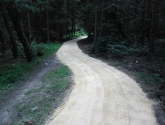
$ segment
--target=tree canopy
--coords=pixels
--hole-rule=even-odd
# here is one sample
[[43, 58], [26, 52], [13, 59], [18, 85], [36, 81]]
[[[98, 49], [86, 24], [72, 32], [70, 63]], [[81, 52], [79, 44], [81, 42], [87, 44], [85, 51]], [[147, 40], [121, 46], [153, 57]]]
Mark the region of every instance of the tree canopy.
[[[74, 35], [79, 31], [83, 31], [87, 32], [89, 42], [93, 42], [93, 51], [96, 52], [103, 51], [97, 48], [101, 48], [106, 52], [111, 41], [123, 42], [128, 45], [135, 44], [139, 44], [144, 46], [148, 46], [148, 51], [151, 53], [155, 53], [155, 49], [160, 49], [155, 46], [155, 41], [160, 41], [158, 40], [164, 39], [165, 33], [164, 29], [165, 23], [164, 25], [165, 16], [164, 9], [165, 2], [162, 0], [157, 1], [155, 0], [119, 0], [121, 1], [113, 0], [14, 0], [8, 1], [2, 0], [0, 3], [3, 8], [0, 14], [3, 18], [0, 19], [1, 23], [1, 27], [7, 27], [2, 29], [2, 34], [7, 36], [9, 41], [14, 41], [16, 42], [8, 42], [11, 50], [13, 50], [13, 56], [16, 57], [14, 53], [17, 49], [16, 41], [13, 38], [17, 39], [17, 41], [23, 44], [25, 55], [28, 56], [31, 51], [31, 41], [35, 40], [39, 42], [45, 42], [57, 40], [62, 40], [67, 37], [70, 37]], [[2, 41], [3, 37], [0, 37], [2, 49], [4, 45]], [[100, 41], [106, 39], [106, 44]], [[29, 61], [33, 61], [32, 57], [31, 55]]]

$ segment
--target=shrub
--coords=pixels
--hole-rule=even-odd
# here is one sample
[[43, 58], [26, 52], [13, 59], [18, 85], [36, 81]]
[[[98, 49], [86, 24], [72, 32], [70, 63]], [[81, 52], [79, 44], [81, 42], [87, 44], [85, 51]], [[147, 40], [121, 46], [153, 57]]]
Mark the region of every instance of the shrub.
[[99, 38], [95, 41], [94, 42], [90, 50], [91, 53], [98, 54], [105, 52], [114, 53], [114, 54], [129, 55], [137, 55], [135, 56], [145, 55], [149, 54], [148, 49], [148, 47], [147, 46], [143, 46], [135, 43], [136, 44], [128, 45], [126, 41], [125, 41], [119, 36], [117, 36], [113, 35], [115, 36], [101, 37]]
[[92, 52], [90, 53], [100, 54], [98, 53], [107, 52], [109, 51], [109, 46], [111, 43], [115, 43], [121, 40], [121, 37], [119, 36], [114, 35], [110, 36], [97, 38], [96, 42], [95, 40], [92, 46], [90, 51]]

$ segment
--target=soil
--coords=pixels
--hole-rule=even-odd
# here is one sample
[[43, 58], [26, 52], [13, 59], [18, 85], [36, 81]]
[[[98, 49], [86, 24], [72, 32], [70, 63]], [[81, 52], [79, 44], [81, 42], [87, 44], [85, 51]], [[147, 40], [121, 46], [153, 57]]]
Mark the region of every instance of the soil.
[[[23, 105], [27, 105], [30, 101], [35, 101], [39, 99], [40, 98], [45, 97], [44, 89], [41, 90], [43, 91], [39, 91], [31, 94], [26, 94], [32, 90], [41, 88], [43, 85], [42, 78], [44, 78], [44, 76], [52, 70], [57, 69], [61, 64], [61, 62], [56, 58], [56, 54], [54, 54], [40, 64], [32, 71], [28, 74], [27, 79], [26, 81], [23, 81], [15, 86], [6, 91], [3, 92], [3, 97], [0, 97], [0, 125], [13, 125], [14, 123], [19, 121], [22, 117], [19, 112], [17, 106]], [[70, 86], [59, 96], [58, 96], [52, 108], [52, 112], [53, 111], [63, 103], [63, 99], [65, 99], [72, 87]], [[24, 121], [21, 123], [24, 123], [24, 125], [33, 125], [35, 124], [34, 119], [29, 119], [23, 118]], [[14, 63], [19, 60], [6, 60], [1, 62], [2, 65], [0, 66], [4, 66], [6, 67], [10, 64]], [[21, 60], [22, 63], [26, 60], [22, 59]]]
[[149, 98], [155, 102], [156, 102], [154, 106], [153, 106], [155, 113], [156, 118], [157, 116], [157, 120], [159, 124], [160, 125], [165, 125], [165, 83], [164, 83], [161, 85], [154, 85], [149, 82], [145, 81], [142, 80], [136, 77], [137, 72], [138, 73], [145, 72], [152, 74], [160, 74], [160, 77], [164, 77], [165, 75], [165, 74], [162, 67], [164, 66], [160, 65], [156, 65], [156, 66], [151, 65], [161, 60], [161, 57], [159, 60], [158, 57], [155, 59], [150, 58], [152, 57], [142, 56], [137, 57], [135, 56], [124, 56], [119, 54], [103, 53], [102, 53], [98, 55], [92, 54], [89, 51], [91, 45], [93, 45], [86, 40], [88, 39], [84, 39], [79, 41], [78, 42], [79, 48], [85, 53], [92, 57], [99, 59], [107, 63], [108, 65], [113, 66], [123, 72], [127, 74], [139, 83], [139, 84], [145, 93], [147, 93], [148, 98]]

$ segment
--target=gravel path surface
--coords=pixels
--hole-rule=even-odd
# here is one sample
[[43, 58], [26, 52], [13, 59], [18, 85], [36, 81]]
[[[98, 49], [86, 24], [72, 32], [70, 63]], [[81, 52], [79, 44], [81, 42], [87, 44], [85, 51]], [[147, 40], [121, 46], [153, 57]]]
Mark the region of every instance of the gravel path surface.
[[154, 102], [148, 99], [146, 95], [135, 81], [125, 74], [118, 70], [106, 64], [99, 60], [92, 58], [85, 54], [78, 48], [77, 41], [83, 38], [77, 38], [79, 39], [72, 40], [64, 43], [63, 45], [57, 53], [58, 58], [70, 68], [74, 74], [74, 78], [75, 86], [69, 97], [69, 98], [65, 105], [57, 110], [54, 114], [51, 120], [47, 125], [157, 125], [156, 117], [154, 115], [154, 111], [152, 108]]

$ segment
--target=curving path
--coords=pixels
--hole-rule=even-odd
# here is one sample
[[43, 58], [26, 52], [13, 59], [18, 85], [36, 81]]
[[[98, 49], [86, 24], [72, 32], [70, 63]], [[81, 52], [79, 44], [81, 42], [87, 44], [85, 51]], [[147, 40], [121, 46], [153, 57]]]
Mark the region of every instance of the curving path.
[[111, 66], [108, 65], [99, 60], [90, 57], [82, 52], [78, 47], [76, 41], [77, 41], [83, 38], [77, 38], [79, 39], [72, 40], [65, 43], [63, 45], [57, 53], [58, 58], [70, 68], [74, 74], [74, 78], [75, 86], [69, 97], [69, 98], [65, 105], [55, 116], [49, 123], [48, 125], [158, 125], [152, 108], [153, 102], [147, 98], [145, 94], [136, 82], [125, 74]]

